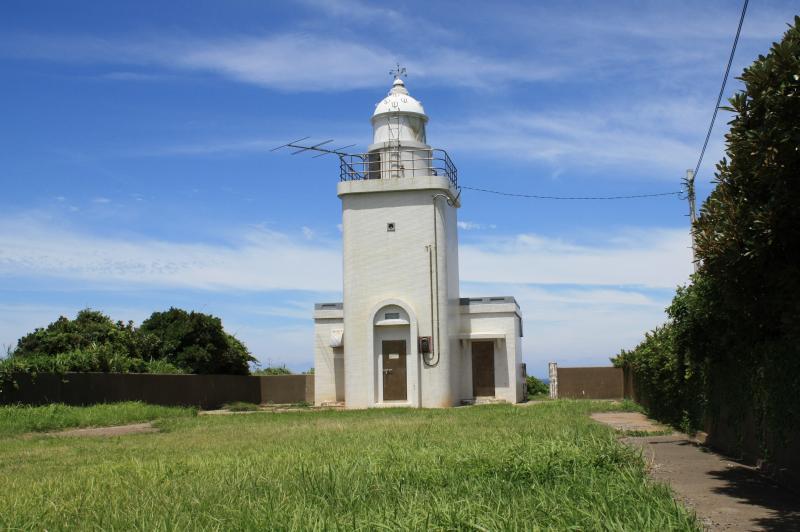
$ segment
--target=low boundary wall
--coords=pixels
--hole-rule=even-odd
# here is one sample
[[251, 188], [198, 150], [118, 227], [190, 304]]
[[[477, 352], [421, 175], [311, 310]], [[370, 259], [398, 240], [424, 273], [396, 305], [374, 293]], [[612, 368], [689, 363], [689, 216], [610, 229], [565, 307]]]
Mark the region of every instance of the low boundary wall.
[[206, 409], [219, 407], [226, 403], [240, 401], [259, 404], [266, 403], [314, 403], [314, 375], [245, 376], [233, 375], [176, 375], [154, 374], [98, 373], [68, 373], [63, 374], [17, 374], [13, 376], [16, 386], [4, 383], [0, 396], [0, 404], [14, 404], [18, 403], [37, 405], [55, 403], [82, 405], [127, 401], [136, 401], [169, 406], [195, 406]]
[[567, 368], [557, 367], [556, 393], [558, 398], [599, 399], [621, 399], [625, 398], [624, 373], [622, 368], [612, 367], [579, 367]]

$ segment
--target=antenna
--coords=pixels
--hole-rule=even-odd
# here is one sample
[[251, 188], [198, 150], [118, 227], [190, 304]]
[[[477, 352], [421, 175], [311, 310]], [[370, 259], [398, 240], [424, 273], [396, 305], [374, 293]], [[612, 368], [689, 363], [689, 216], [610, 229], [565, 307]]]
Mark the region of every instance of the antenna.
[[322, 146], [332, 143], [335, 139], [330, 139], [314, 144], [302, 143], [311, 137], [307, 136], [276, 147], [269, 150], [272, 152], [285, 148], [295, 148], [291, 155], [296, 155], [308, 151], [320, 152], [312, 158], [322, 157], [329, 154], [334, 154], [340, 157], [353, 155], [347, 152], [341, 151], [356, 145], [352, 144], [330, 149]]

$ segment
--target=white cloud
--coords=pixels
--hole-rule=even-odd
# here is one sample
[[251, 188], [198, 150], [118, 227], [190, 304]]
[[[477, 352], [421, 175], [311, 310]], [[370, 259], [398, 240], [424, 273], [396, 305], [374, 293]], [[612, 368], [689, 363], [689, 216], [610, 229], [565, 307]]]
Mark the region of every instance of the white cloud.
[[[522, 161], [538, 161], [560, 168], [616, 169], [627, 174], [638, 173], [637, 178], [648, 180], [670, 179], [677, 182], [684, 169], [696, 161], [701, 134], [697, 133], [696, 124], [707, 120], [708, 108], [691, 101], [666, 100], [661, 102], [613, 107], [574, 109], [559, 111], [501, 113], [486, 117], [473, 117], [457, 123], [434, 124], [431, 131], [439, 143], [472, 156], [501, 156]], [[716, 141], [710, 146], [708, 155], [711, 159], [722, 153], [722, 141]]]
[[[341, 291], [341, 262], [340, 241], [315, 240], [303, 244], [287, 234], [249, 226], [224, 244], [188, 243], [129, 237], [124, 241], [108, 237], [100, 237], [62, 227], [58, 221], [23, 217], [15, 219], [0, 219], [0, 275], [56, 277], [101, 283], [126, 283], [216, 290], [231, 289], [253, 291], [289, 289], [335, 292]], [[631, 286], [670, 288], [686, 281], [691, 270], [691, 255], [687, 230], [656, 229], [622, 230], [599, 237], [589, 245], [533, 234], [479, 238], [460, 245], [460, 271], [463, 282], [496, 282], [501, 279], [508, 283]]]
[[107, 204], [111, 202], [112, 201], [108, 198], [104, 197], [95, 197], [92, 201], [93, 203], [100, 204]]
[[253, 355], [258, 359], [262, 366], [273, 365], [286, 365], [295, 371], [304, 371], [314, 366], [313, 339], [313, 325], [310, 319], [311, 309], [306, 310], [307, 325], [274, 326], [266, 323], [262, 325], [246, 324], [239, 324], [234, 321], [225, 322], [226, 329], [244, 342]]
[[547, 362], [555, 361], [563, 366], [586, 365], [609, 365], [609, 357], [616, 355], [622, 349], [630, 349], [640, 342], [645, 333], [666, 320], [664, 309], [669, 302], [671, 291], [659, 291], [653, 294], [648, 291], [587, 287], [533, 286], [520, 284], [464, 283], [462, 287], [462, 297], [471, 297], [495, 295], [513, 295], [520, 306], [524, 322], [523, 359], [527, 364], [529, 374], [547, 376]]
[[467, 221], [458, 221], [457, 225], [459, 229], [467, 231], [475, 230], [490, 229], [495, 229], [497, 225], [491, 224], [484, 224]]
[[306, 240], [311, 240], [313, 239], [315, 235], [314, 231], [311, 228], [304, 226], [301, 229], [303, 235]]
[[[307, 319], [313, 299], [328, 299], [341, 292], [341, 259], [339, 242], [300, 242], [284, 234], [251, 227], [224, 244], [197, 244], [148, 239], [117, 240], [66, 229], [55, 220], [48, 221], [28, 217], [15, 220], [0, 220], [0, 276], [76, 281], [78, 290], [126, 290], [131, 287], [252, 292], [284, 290], [304, 291], [305, 296], [277, 297], [262, 305], [230, 306], [219, 302], [210, 312], [226, 316], [225, 326], [243, 340], [264, 363], [268, 359], [300, 369], [311, 364], [311, 324], [276, 324], [274, 318], [285, 320]], [[675, 285], [685, 282], [691, 269], [687, 235], [681, 230], [655, 229], [618, 231], [588, 245], [531, 234], [480, 239], [460, 246], [460, 264], [463, 296], [514, 295], [520, 303], [525, 321], [524, 354], [532, 373], [543, 374], [546, 361], [555, 360], [563, 364], [602, 364], [620, 349], [633, 347], [645, 332], [664, 321], [664, 308]], [[0, 305], [0, 341], [10, 342], [35, 327], [48, 323], [61, 314], [72, 315], [87, 302], [79, 305], [47, 306]], [[102, 309], [116, 318], [141, 320], [154, 309]]]
[[460, 269], [462, 282], [495, 282], [500, 279], [510, 283], [529, 284], [554, 284], [636, 286], [671, 288], [686, 281], [692, 270], [689, 231], [666, 229], [645, 230], [632, 230], [599, 238], [591, 245], [574, 243], [533, 234], [527, 234], [503, 238], [486, 238], [460, 245]]
[[[71, 62], [84, 62], [114, 65], [127, 65], [212, 73], [237, 81], [290, 91], [342, 91], [388, 85], [388, 67], [401, 60], [416, 77], [426, 83], [466, 86], [485, 89], [509, 82], [553, 79], [563, 74], [565, 69], [562, 65], [541, 63], [536, 59], [512, 59], [466, 51], [462, 48], [436, 44], [412, 49], [392, 50], [369, 39], [357, 40], [311, 33], [295, 32], [256, 36], [239, 35], [224, 39], [202, 40], [194, 38], [170, 39], [141, 37], [135, 41], [128, 41], [90, 37], [51, 37], [20, 35], [0, 47], [6, 55]], [[128, 77], [111, 74], [116, 79]], [[151, 78], [162, 75], [156, 71]]]
[[314, 246], [299, 243], [288, 235], [259, 228], [248, 228], [226, 245], [172, 242], [152, 239], [127, 239], [123, 241], [107, 237], [101, 237], [62, 228], [54, 222], [47, 223], [36, 219], [0, 220], [0, 275], [55, 277], [78, 280], [98, 285], [121, 283], [216, 290], [230, 289], [252, 291], [291, 289], [330, 291], [341, 291], [341, 263], [338, 243], [317, 242]]

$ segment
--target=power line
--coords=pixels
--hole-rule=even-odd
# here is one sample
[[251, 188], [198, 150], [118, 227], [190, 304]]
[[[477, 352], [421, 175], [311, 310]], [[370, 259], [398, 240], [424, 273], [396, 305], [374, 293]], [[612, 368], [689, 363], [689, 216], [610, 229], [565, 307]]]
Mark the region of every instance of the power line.
[[694, 176], [696, 177], [703, 160], [704, 155], [712, 132], [729, 75], [743, 24], [748, 6], [749, 0], [745, 0], [742, 9], [736, 33], [721, 86], [714, 109], [709, 127], [701, 150], [697, 164], [694, 171]]
[[[696, 176], [702, 163], [713, 129], [732, 65], [746, 14], [749, 0], [745, 0], [742, 9], [737, 29], [723, 78], [707, 133], [705, 137], [695, 169], [692, 175]], [[576, 196], [551, 196], [505, 192], [474, 187], [462, 186], [464, 189], [505, 196], [549, 200], [614, 200], [648, 198], [683, 195], [683, 191], [648, 194], [615, 196], [586, 197]], [[688, 194], [692, 195], [691, 189]]]
[[647, 194], [612, 196], [555, 196], [539, 195], [515, 193], [505, 192], [466, 186], [460, 186], [463, 189], [499, 195], [534, 199], [557, 200], [611, 200], [634, 199], [673, 196], [678, 196], [682, 194], [682, 191], [668, 192]]

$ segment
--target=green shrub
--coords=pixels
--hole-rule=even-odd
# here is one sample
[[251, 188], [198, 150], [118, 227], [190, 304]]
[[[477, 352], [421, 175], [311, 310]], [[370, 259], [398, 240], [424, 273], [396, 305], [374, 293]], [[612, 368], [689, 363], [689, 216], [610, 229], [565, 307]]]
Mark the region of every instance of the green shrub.
[[139, 327], [139, 333], [147, 338], [148, 350], [144, 357], [164, 360], [191, 373], [204, 374], [238, 374], [245, 375], [249, 373], [249, 364], [255, 361], [243, 343], [224, 331], [221, 320], [215, 316], [194, 312], [187, 312], [181, 309], [172, 308], [165, 312], [155, 312]]
[[254, 375], [261, 376], [284, 375], [289, 375], [293, 372], [284, 365], [280, 366], [268, 366], [265, 368], [261, 368], [256, 370], [251, 373]]
[[63, 317], [22, 337], [6, 359], [0, 359], [0, 390], [13, 373], [56, 373], [75, 372], [248, 374], [249, 363], [255, 361], [240, 341], [224, 331], [221, 321], [213, 316], [173, 308], [166, 312], [155, 312], [137, 330], [131, 322], [115, 322], [100, 312], [89, 309], [81, 310], [73, 320]]
[[528, 397], [532, 396], [545, 395], [549, 394], [549, 386], [539, 379], [533, 376], [529, 376], [526, 378], [527, 390]]
[[182, 374], [186, 372], [180, 368], [164, 360], [153, 360], [145, 363], [147, 373], [160, 374]]

